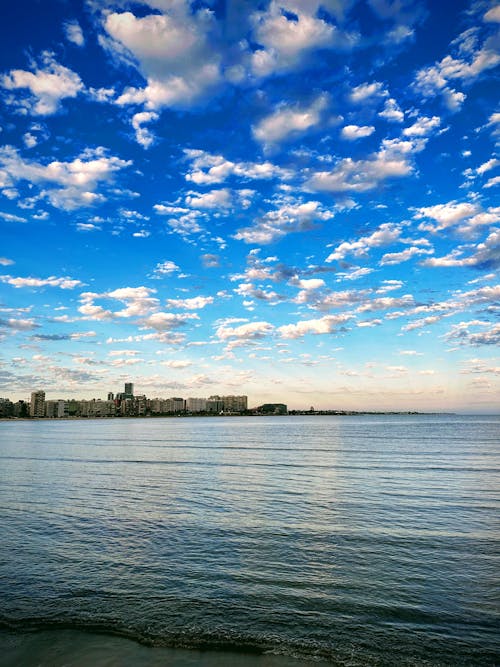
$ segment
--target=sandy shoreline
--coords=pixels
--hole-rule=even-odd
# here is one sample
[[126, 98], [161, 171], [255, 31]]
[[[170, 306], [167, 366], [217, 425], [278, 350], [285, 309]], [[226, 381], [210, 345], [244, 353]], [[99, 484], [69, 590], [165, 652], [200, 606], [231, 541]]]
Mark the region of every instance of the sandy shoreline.
[[66, 629], [25, 632], [2, 629], [0, 633], [0, 639], [2, 646], [2, 657], [1, 662], [3, 667], [87, 667], [163, 667], [267, 667], [319, 667], [332, 664], [324, 661], [309, 661], [297, 658], [274, 655], [259, 655], [233, 651], [181, 649], [162, 647], [149, 647], [129, 639], [111, 635], [95, 634], [83, 631]]

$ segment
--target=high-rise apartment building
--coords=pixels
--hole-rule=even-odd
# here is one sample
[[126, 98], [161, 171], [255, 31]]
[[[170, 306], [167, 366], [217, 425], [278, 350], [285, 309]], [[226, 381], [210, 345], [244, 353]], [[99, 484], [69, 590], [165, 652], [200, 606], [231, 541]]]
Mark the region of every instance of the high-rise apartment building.
[[132, 383], [125, 383], [124, 388], [125, 399], [126, 398], [133, 398], [134, 394], [134, 384]]
[[36, 391], [31, 393], [30, 412], [30, 417], [45, 417], [45, 391]]

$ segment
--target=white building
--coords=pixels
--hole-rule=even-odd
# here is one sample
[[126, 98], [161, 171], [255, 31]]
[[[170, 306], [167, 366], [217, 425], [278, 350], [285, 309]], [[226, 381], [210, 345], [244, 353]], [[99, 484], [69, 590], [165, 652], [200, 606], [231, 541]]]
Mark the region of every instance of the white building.
[[194, 413], [205, 412], [207, 408], [207, 398], [188, 398], [186, 402], [186, 408], [187, 412]]

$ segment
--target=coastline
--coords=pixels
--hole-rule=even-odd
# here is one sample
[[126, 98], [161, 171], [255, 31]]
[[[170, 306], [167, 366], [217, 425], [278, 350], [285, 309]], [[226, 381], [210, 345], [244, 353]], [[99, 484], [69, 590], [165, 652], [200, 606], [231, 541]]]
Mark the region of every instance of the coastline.
[[166, 646], [150, 646], [120, 635], [65, 628], [36, 630], [30, 629], [10, 629], [0, 628], [0, 639], [2, 643], [2, 667], [83, 667], [108, 667], [113, 664], [122, 667], [206, 667], [292, 667], [319, 667], [333, 664], [328, 661], [262, 653], [254, 653], [236, 649], [216, 649], [174, 648]]
[[0, 417], [0, 422], [18, 422], [16, 421], [39, 422], [70, 421], [90, 421], [144, 419], [184, 419], [254, 417], [256, 418], [269, 417], [275, 418], [292, 417], [310, 417], [333, 416], [349, 417], [350, 416], [454, 416], [458, 413], [449, 412], [392, 411], [317, 411], [313, 413], [309, 411], [292, 411], [287, 414], [259, 414], [255, 413], [241, 414], [172, 414], [146, 415], [100, 416], [76, 416], [54, 417]]

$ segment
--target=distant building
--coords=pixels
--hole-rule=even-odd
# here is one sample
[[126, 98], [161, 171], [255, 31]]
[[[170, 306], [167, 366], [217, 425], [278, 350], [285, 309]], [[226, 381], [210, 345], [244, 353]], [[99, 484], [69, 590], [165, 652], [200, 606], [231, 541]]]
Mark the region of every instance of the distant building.
[[130, 398], [131, 400], [134, 396], [134, 384], [132, 383], [125, 383], [124, 388], [124, 390], [125, 398], [129, 399]]
[[215, 395], [211, 396], [207, 400], [206, 407], [206, 411], [212, 413], [219, 413], [223, 412], [224, 408], [224, 402], [220, 396]]
[[51, 400], [45, 402], [45, 416], [49, 418], [62, 418], [69, 415], [68, 408], [68, 402], [64, 400], [58, 399], [60, 400]]
[[113, 401], [114, 399], [114, 393], [112, 392], [108, 392], [107, 396], [107, 400], [109, 401]]
[[267, 403], [269, 404], [264, 404], [254, 409], [255, 412], [261, 414], [288, 414], [287, 405], [279, 403]]
[[245, 412], [248, 406], [248, 397], [243, 395], [239, 396], [230, 395], [222, 397], [223, 407], [224, 412], [234, 413], [238, 413]]
[[203, 398], [188, 398], [186, 401], [186, 408], [187, 412], [194, 413], [198, 413], [207, 411], [207, 399]]
[[169, 398], [165, 400], [166, 413], [177, 413], [184, 412], [185, 408], [185, 402], [183, 398], [177, 397], [172, 397], [174, 398]]
[[30, 417], [45, 417], [45, 391], [36, 391], [31, 393], [30, 412]]

